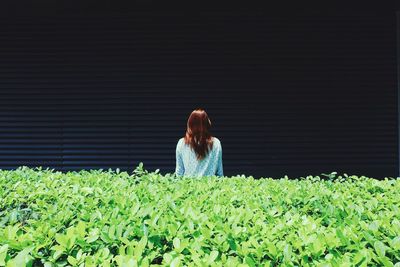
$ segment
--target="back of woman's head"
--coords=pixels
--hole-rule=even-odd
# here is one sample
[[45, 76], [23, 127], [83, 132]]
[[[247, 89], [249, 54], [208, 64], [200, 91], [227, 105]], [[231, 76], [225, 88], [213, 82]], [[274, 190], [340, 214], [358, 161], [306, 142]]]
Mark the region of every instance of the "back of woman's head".
[[187, 122], [187, 128], [186, 133], [184, 139], [186, 144], [190, 145], [196, 153], [198, 159], [200, 160], [204, 158], [212, 147], [212, 137], [210, 133], [211, 122], [205, 110], [201, 109], [195, 109], [190, 115]]

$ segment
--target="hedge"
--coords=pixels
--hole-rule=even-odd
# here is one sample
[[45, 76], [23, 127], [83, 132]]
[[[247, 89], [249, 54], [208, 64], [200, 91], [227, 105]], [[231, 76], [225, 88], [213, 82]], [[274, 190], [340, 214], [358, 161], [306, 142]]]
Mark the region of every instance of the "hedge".
[[65, 173], [48, 169], [22, 167], [16, 170], [0, 170], [0, 266], [233, 266], [400, 266], [400, 179], [390, 178], [379, 180], [362, 176], [334, 174], [290, 179], [286, 176], [279, 179], [238, 176], [228, 177], [179, 178], [172, 174], [161, 175], [158, 171], [148, 172], [140, 164], [132, 174], [115, 170], [95, 170]]

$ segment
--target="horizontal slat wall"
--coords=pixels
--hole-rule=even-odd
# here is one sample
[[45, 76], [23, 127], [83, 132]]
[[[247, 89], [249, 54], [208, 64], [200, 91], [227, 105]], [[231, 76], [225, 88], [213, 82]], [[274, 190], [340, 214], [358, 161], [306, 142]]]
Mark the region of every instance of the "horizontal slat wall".
[[214, 133], [222, 142], [226, 175], [243, 174], [261, 176], [305, 175], [336, 171], [380, 177], [397, 175], [398, 160], [397, 145], [396, 40], [395, 14], [377, 16], [361, 15], [298, 16], [288, 15], [268, 15], [226, 12], [222, 11], [201, 14], [173, 15], [148, 12], [115, 16], [78, 15], [72, 16], [2, 18], [0, 31], [0, 168], [15, 168], [21, 165], [50, 167], [65, 170], [77, 170], [85, 168], [118, 168], [132, 170], [141, 160], [150, 171], [159, 168], [163, 173], [174, 171], [176, 142], [184, 133], [187, 117], [191, 110], [199, 106], [206, 108], [212, 120]]

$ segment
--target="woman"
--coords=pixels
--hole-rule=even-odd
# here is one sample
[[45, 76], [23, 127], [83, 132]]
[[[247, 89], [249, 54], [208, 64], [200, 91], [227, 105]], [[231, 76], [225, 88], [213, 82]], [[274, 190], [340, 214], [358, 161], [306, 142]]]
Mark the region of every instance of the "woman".
[[179, 139], [176, 148], [176, 170], [175, 172], [177, 176], [188, 176], [192, 177], [199, 176], [211, 176], [215, 175], [219, 176], [223, 176], [222, 153], [222, 148], [221, 143], [218, 138], [211, 136], [210, 132], [211, 122], [206, 112], [202, 109], [196, 109], [191, 114], [187, 122], [187, 128], [185, 136]]

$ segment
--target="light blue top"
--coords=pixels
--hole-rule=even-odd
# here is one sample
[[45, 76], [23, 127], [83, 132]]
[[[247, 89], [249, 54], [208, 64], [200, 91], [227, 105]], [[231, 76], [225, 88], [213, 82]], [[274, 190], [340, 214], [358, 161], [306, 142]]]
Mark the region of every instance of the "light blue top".
[[222, 148], [221, 143], [219, 139], [213, 136], [213, 146], [206, 156], [206, 157], [201, 160], [197, 159], [195, 151], [187, 144], [186, 145], [183, 138], [179, 139], [176, 148], [176, 170], [175, 172], [177, 176], [187, 176], [191, 177], [206, 176], [223, 176], [222, 153]]

